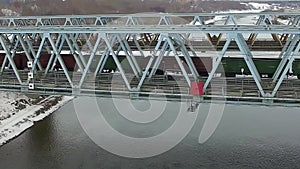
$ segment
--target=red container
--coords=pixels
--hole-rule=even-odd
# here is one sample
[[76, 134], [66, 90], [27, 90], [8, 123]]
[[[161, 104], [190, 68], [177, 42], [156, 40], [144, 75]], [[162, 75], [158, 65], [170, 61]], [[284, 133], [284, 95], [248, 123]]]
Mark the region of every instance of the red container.
[[192, 95], [198, 96], [202, 96], [204, 94], [203, 89], [204, 84], [201, 82], [191, 82], [190, 93]]

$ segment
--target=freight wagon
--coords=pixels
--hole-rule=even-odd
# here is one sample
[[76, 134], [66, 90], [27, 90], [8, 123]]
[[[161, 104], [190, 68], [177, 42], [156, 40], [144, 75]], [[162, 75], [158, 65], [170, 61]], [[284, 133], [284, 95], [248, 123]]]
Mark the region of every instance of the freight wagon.
[[[216, 72], [217, 73], [221, 73], [222, 76], [230, 77], [234, 77], [238, 74], [251, 75], [251, 73], [246, 63], [243, 58], [233, 57], [223, 57], [221, 63]], [[253, 58], [254, 63], [257, 69], [261, 76], [266, 75], [270, 78], [273, 76], [277, 68], [280, 63], [281, 59], [275, 58]], [[213, 61], [211, 57], [193, 57], [191, 58], [200, 76], [208, 76], [212, 69]], [[174, 57], [164, 57], [159, 67], [158, 66], [158, 70], [179, 72], [180, 70], [177, 62]], [[22, 70], [27, 69], [27, 63], [28, 59], [24, 53], [17, 53], [13, 58], [15, 63], [18, 70]], [[74, 71], [76, 67], [76, 62], [72, 54], [60, 54], [69, 72], [70, 71]], [[104, 64], [104, 69], [107, 72], [114, 72], [118, 69], [112, 57], [109, 57], [105, 65]], [[296, 75], [300, 80], [300, 59], [296, 59], [293, 63], [292, 70], [290, 74]], [[46, 68], [50, 58], [51, 54], [46, 53], [42, 53], [39, 60], [41, 64], [42, 68]], [[123, 69], [127, 72], [131, 70], [130, 64], [129, 63], [125, 56], [117, 56], [122, 65]], [[141, 68], [145, 68], [149, 61], [150, 57], [135, 57], [137, 61]], [[5, 57], [5, 53], [0, 53], [0, 65], [2, 65]], [[184, 58], [180, 57], [181, 60], [186, 70], [188, 70], [187, 64]], [[61, 69], [61, 65], [57, 59], [54, 69]], [[10, 65], [7, 59], [6, 67]]]

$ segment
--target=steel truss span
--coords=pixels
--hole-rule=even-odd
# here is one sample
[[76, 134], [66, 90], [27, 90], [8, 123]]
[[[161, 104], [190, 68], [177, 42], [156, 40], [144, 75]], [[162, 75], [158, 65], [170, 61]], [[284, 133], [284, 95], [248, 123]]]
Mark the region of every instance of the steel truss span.
[[222, 13], [218, 14], [134, 14], [125, 16], [119, 15], [106, 15], [19, 17], [6, 17], [0, 18], [0, 90], [15, 91], [44, 94], [80, 95], [85, 94], [113, 94], [134, 96], [143, 95], [154, 95], [185, 96], [190, 97], [190, 87], [193, 82], [203, 82], [204, 97], [211, 97], [267, 99], [285, 99], [298, 100], [300, 80], [300, 67], [299, 50], [300, 28], [299, 24], [300, 14], [274, 13], [239, 13], [235, 14]]

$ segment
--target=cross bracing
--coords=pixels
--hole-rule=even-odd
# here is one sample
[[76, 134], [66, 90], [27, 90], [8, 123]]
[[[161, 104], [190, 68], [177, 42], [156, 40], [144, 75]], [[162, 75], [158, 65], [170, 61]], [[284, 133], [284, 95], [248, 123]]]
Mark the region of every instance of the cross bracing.
[[[46, 93], [67, 93], [80, 94], [84, 92], [109, 92], [119, 91], [131, 93], [160, 93], [163, 88], [163, 93], [189, 95], [189, 88], [192, 81], [203, 81], [206, 96], [212, 94], [212, 83], [216, 83], [221, 92], [216, 94], [228, 97], [233, 96], [253, 96], [261, 98], [291, 97], [298, 99], [298, 79], [288, 80], [286, 75], [292, 73], [296, 76], [300, 76], [297, 72], [298, 65], [300, 29], [299, 22], [300, 14], [269, 13], [253, 14], [228, 14], [138, 14], [125, 16], [117, 15], [59, 16], [0, 18], [1, 68], [1, 83], [2, 89], [30, 92], [38, 91]], [[249, 77], [241, 79], [249, 81], [248, 86], [241, 85], [238, 78], [233, 84], [232, 78], [226, 77], [228, 68], [221, 69], [226, 59], [230, 63], [236, 62], [237, 58], [242, 66], [232, 64], [232, 69], [236, 66], [243, 69]], [[263, 62], [275, 64], [270, 72], [265, 73], [257, 59], [257, 43], [260, 48], [260, 57], [273, 50], [269, 43], [278, 46], [271, 55], [277, 60], [270, 62]], [[251, 23], [244, 23], [239, 19], [253, 16]], [[281, 84], [288, 84], [291, 83], [290, 92]], [[269, 35], [269, 40], [261, 39], [259, 35]], [[228, 58], [235, 52], [239, 52], [238, 56], [232, 59]], [[222, 18], [213, 24], [209, 21], [214, 18]], [[243, 70], [238, 70], [233, 74], [243, 74]], [[227, 86], [222, 82], [228, 82]], [[267, 74], [267, 78], [263, 77]]]

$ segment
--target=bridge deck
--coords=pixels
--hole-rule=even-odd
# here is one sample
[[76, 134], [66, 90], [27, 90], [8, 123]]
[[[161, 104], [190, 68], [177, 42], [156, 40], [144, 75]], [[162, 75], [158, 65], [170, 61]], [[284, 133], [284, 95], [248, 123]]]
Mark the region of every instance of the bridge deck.
[[[78, 95], [97, 96], [107, 96], [120, 97], [118, 96], [135, 97], [137, 93], [142, 96], [149, 95], [154, 97], [165, 96], [176, 98], [186, 97], [190, 98], [194, 97], [189, 94], [189, 86], [185, 81], [183, 75], [173, 75], [171, 79], [163, 75], [156, 75], [144, 83], [140, 91], [133, 92], [129, 92], [126, 87], [120, 74], [108, 73], [94, 77], [93, 74], [88, 74], [85, 82], [81, 89], [82, 92]], [[207, 99], [214, 98], [226, 98], [229, 100], [243, 100], [254, 101], [266, 99], [262, 97], [252, 77], [232, 77], [230, 78], [216, 77], [212, 79], [211, 83], [202, 97]], [[48, 73], [47, 77], [44, 77], [43, 71], [35, 76], [34, 83], [34, 89], [24, 91], [23, 86], [19, 85], [17, 79], [12, 76], [13, 72], [6, 72], [2, 74], [0, 81], [0, 90], [7, 91], [7, 90], [19, 92], [32, 93], [62, 95], [77, 95], [65, 77], [64, 72], [54, 72]], [[300, 80], [295, 78], [290, 78], [284, 80], [276, 95], [273, 99], [281, 101], [293, 100], [295, 101], [300, 100]], [[270, 92], [273, 90], [272, 79], [264, 77], [262, 85], [264, 90]], [[135, 78], [133, 74], [127, 74], [127, 78], [133, 78], [130, 82], [131, 86], [136, 86], [139, 81]], [[75, 82], [79, 82], [80, 76], [78, 73], [70, 72]], [[27, 76], [28, 71], [22, 71], [21, 75], [24, 80]], [[203, 78], [199, 80], [205, 82], [208, 78]]]

